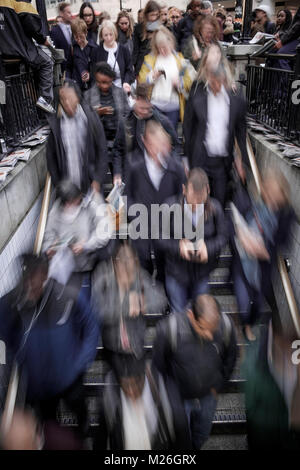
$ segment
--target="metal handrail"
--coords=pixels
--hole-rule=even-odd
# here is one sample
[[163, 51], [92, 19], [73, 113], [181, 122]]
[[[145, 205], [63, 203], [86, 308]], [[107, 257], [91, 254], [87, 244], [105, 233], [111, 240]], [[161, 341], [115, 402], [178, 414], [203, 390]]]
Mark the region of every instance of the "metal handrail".
[[[16, 361], [13, 366], [10, 378], [3, 414], [2, 419], [2, 432], [5, 433], [9, 430], [12, 420], [16, 402], [19, 383], [19, 370]], [[38, 255], [40, 254], [46, 226], [48, 210], [49, 209], [51, 190], [51, 178], [48, 172], [47, 174], [42, 204], [38, 226], [33, 252]]]
[[[299, 312], [297, 304], [289, 277], [283, 257], [279, 253], [277, 259], [278, 267], [285, 294], [288, 304], [293, 324], [296, 332], [300, 339], [300, 325]], [[259, 194], [261, 194], [261, 180], [258, 168], [252, 146], [249, 136], [247, 136], [247, 149], [251, 170], [254, 177], [256, 188]]]

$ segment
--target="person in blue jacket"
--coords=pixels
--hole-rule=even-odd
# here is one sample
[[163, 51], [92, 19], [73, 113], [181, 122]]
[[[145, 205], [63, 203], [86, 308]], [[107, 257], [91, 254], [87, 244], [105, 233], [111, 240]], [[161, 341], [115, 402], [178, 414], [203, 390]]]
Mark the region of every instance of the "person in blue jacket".
[[31, 405], [42, 421], [56, 418], [56, 412], [59, 401], [62, 397], [68, 406], [77, 416], [80, 434], [85, 435], [88, 423], [87, 414], [83, 393], [82, 377], [90, 362], [95, 358], [99, 335], [99, 331], [97, 323], [89, 303], [83, 300], [77, 288], [70, 285], [63, 286], [54, 280], [48, 277], [48, 262], [46, 258], [33, 255], [24, 255], [23, 260], [23, 275], [20, 284], [14, 289], [0, 299], [0, 338], [13, 353], [22, 376], [27, 384], [26, 403]]

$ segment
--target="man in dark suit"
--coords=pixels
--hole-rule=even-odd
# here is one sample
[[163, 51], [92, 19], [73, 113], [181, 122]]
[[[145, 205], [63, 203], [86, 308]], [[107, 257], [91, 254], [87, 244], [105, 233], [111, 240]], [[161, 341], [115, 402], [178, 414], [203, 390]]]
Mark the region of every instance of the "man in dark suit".
[[50, 33], [50, 36], [54, 44], [57, 49], [64, 49], [65, 59], [62, 65], [62, 71], [65, 71], [67, 61], [71, 53], [72, 41], [72, 35], [71, 26], [72, 16], [71, 7], [69, 3], [64, 2], [59, 4], [59, 13], [62, 18], [62, 22], [53, 27]]
[[47, 160], [47, 166], [54, 186], [64, 179], [70, 179], [84, 194], [88, 192], [90, 187], [98, 193], [106, 175], [107, 165], [107, 148], [103, 125], [89, 105], [80, 101], [80, 92], [77, 87], [67, 83], [59, 90], [59, 106], [57, 115], [52, 115], [48, 120], [51, 131], [48, 141], [46, 154]]
[[[244, 174], [241, 157], [234, 157], [234, 144], [236, 139], [240, 149], [243, 161], [247, 161], [246, 136], [246, 103], [242, 98], [234, 93], [230, 87], [225, 59], [221, 59], [219, 65], [215, 68], [207, 66], [204, 82], [195, 82], [191, 90], [189, 99], [186, 106], [183, 128], [185, 141], [185, 153], [189, 160], [190, 168], [200, 167], [204, 169], [208, 175], [212, 194], [224, 207], [226, 199], [227, 185], [232, 167], [233, 161], [240, 176], [244, 180]], [[210, 63], [208, 57], [206, 63]]]
[[[155, 241], [151, 239], [151, 221], [154, 225], [155, 220], [151, 220], [151, 206], [163, 204], [165, 200], [182, 192], [182, 185], [185, 181], [185, 175], [183, 167], [171, 153], [170, 139], [161, 126], [156, 122], [151, 120], [146, 123], [145, 134], [143, 138], [144, 147], [136, 161], [128, 170], [126, 189], [127, 203], [129, 220], [134, 220], [133, 224], [139, 225], [135, 219], [138, 211], [131, 215], [130, 207], [134, 204], [143, 204], [147, 211], [145, 215], [148, 219], [141, 222], [141, 237], [135, 240], [129, 227], [129, 234], [138, 253], [142, 266], [152, 274], [153, 272], [153, 254], [155, 259], [158, 280], [164, 281], [164, 267], [163, 254], [156, 248]], [[152, 227], [159, 234], [157, 225]], [[140, 213], [138, 219], [142, 218]]]

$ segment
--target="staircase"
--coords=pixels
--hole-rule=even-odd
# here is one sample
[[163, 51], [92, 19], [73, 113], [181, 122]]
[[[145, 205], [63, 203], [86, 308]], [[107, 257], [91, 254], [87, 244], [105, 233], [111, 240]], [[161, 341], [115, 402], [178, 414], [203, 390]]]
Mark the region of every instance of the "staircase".
[[[233, 288], [229, 268], [231, 260], [231, 252], [227, 246], [220, 255], [218, 268], [211, 273], [209, 284], [211, 293], [220, 303], [222, 311], [228, 314], [233, 321], [236, 331], [238, 347], [238, 359], [232, 375], [224, 391], [219, 396], [216, 413], [214, 418], [211, 436], [205, 445], [204, 449], [220, 450], [225, 449], [238, 450], [247, 449], [246, 420], [243, 387], [245, 380], [241, 374], [240, 367], [249, 346], [243, 336], [239, 323], [237, 304], [233, 292]], [[101, 404], [101, 398], [105, 385], [104, 378], [109, 369], [105, 356], [105, 351], [102, 346], [98, 346], [96, 359], [86, 374], [84, 382], [88, 407], [90, 415], [90, 434], [92, 439], [94, 432], [99, 425], [98, 415]], [[155, 314], [146, 314], [147, 330], [145, 342], [145, 348], [146, 358], [151, 358], [153, 341], [154, 343], [156, 325], [165, 316], [160, 313]], [[59, 416], [62, 426], [76, 426], [76, 417], [62, 407]], [[269, 314], [268, 308], [264, 306], [261, 322], [267, 321]]]

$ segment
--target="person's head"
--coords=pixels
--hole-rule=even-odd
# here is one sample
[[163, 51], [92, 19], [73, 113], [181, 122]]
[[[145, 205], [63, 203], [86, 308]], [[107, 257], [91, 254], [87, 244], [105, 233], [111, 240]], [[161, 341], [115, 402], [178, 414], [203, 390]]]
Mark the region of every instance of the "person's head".
[[151, 50], [154, 55], [160, 55], [165, 57], [170, 55], [175, 49], [175, 40], [173, 35], [168, 29], [161, 25], [158, 30], [154, 32], [151, 41]]
[[59, 14], [62, 18], [62, 22], [66, 24], [70, 24], [72, 20], [72, 13], [70, 4], [65, 2], [63, 2], [59, 4]]
[[169, 11], [169, 20], [173, 25], [177, 26], [182, 17], [181, 10], [175, 7], [172, 7]]
[[218, 22], [216, 18], [210, 15], [204, 16], [200, 15], [197, 19], [194, 26], [194, 35], [200, 42], [204, 42], [205, 45], [208, 45], [214, 42], [217, 43], [219, 36], [220, 31], [220, 27]]
[[96, 84], [99, 89], [101, 93], [106, 94], [108, 93], [112, 86], [112, 84], [116, 77], [115, 73], [107, 62], [100, 62], [96, 64], [95, 69], [95, 74], [94, 72], [95, 80]]
[[218, 94], [223, 84], [226, 89], [231, 89], [233, 85], [234, 81], [233, 76], [228, 60], [222, 54], [220, 47], [216, 44], [212, 44], [211, 46], [207, 47], [204, 53], [199, 70], [198, 75], [198, 81], [208, 85], [210, 89], [215, 95]]
[[256, 16], [256, 21], [257, 21], [262, 24], [263, 24], [268, 21], [271, 15], [271, 10], [269, 6], [267, 5], [261, 5], [255, 10]]
[[160, 14], [160, 7], [158, 3], [153, 0], [149, 0], [145, 6], [143, 13], [143, 22], [146, 23], [148, 22], [151, 23], [156, 21], [159, 20]]
[[78, 105], [80, 102], [80, 92], [76, 86], [75, 84], [66, 82], [60, 89], [59, 92], [59, 101], [64, 111], [67, 115], [69, 117], [73, 117], [76, 113]]
[[201, 6], [202, 4], [201, 0], [192, 0], [189, 5], [190, 7], [190, 15], [192, 18], [196, 18], [200, 13]]
[[163, 25], [167, 25], [168, 21], [168, 6], [166, 4], [162, 4], [161, 6], [160, 13], [160, 20]]
[[82, 194], [79, 188], [73, 183], [69, 180], [62, 180], [57, 187], [57, 197], [59, 198], [60, 204], [64, 211], [70, 211], [80, 205], [82, 200]]
[[203, 339], [207, 341], [212, 341], [215, 333], [219, 327], [220, 321], [220, 314], [221, 314], [219, 305], [213, 296], [206, 294], [197, 296], [192, 305], [191, 309], [188, 309], [187, 314], [192, 327], [197, 334]]
[[84, 20], [89, 30], [92, 27], [97, 24], [97, 22], [95, 14], [93, 7], [90, 2], [85, 2], [80, 6], [79, 17], [83, 20]]
[[58, 15], [56, 18], [56, 24], [62, 23], [63, 21], [63, 20], [62, 16]]
[[102, 24], [104, 20], [110, 20], [111, 18], [110, 14], [106, 11], [102, 11], [104, 12], [101, 12], [98, 18], [98, 24], [100, 25]]
[[231, 14], [229, 14], [226, 16], [226, 20], [225, 24], [228, 25], [226, 26], [233, 25], [233, 18]]
[[137, 359], [133, 356], [127, 356], [123, 355], [123, 357], [120, 356], [113, 360], [113, 368], [116, 374], [117, 379], [123, 392], [128, 399], [135, 401], [141, 397], [144, 388], [145, 378], [145, 359]]
[[152, 105], [150, 101], [149, 96], [150, 86], [146, 84], [138, 84], [136, 89], [135, 96], [134, 112], [139, 119], [148, 119], [152, 114]]
[[284, 27], [284, 29], [286, 29], [291, 25], [292, 21], [292, 15], [289, 9], [284, 9], [282, 10], [281, 10], [277, 13], [276, 24], [278, 26]]
[[197, 205], [204, 204], [207, 202], [210, 193], [209, 182], [207, 175], [204, 170], [198, 168], [194, 168], [189, 174], [186, 184], [187, 185], [183, 185], [183, 194], [187, 203], [191, 206], [193, 212], [195, 212], [197, 208]]
[[116, 27], [120, 28], [121, 31], [125, 33], [127, 37], [131, 38], [133, 33], [133, 20], [129, 13], [126, 11], [120, 11], [118, 15], [116, 23], [115, 22]]
[[142, 138], [144, 146], [149, 156], [158, 164], [160, 164], [159, 159], [159, 155], [163, 157], [169, 155], [171, 149], [171, 145], [170, 136], [168, 135], [160, 124], [153, 120], [148, 120], [146, 124], [145, 130], [144, 137]]
[[266, 204], [271, 210], [276, 211], [290, 204], [290, 186], [288, 181], [281, 171], [274, 168], [270, 167], [263, 173], [262, 180], [262, 197]]
[[26, 254], [21, 257], [22, 273], [22, 278], [23, 292], [26, 301], [34, 305], [39, 301], [42, 296], [44, 287], [48, 276], [48, 261], [45, 256], [41, 256], [30, 254]]
[[213, 15], [213, 6], [211, 2], [212, 1], [207, 0], [203, 0], [201, 5], [200, 12], [203, 15]]
[[138, 272], [140, 267], [138, 256], [132, 246], [127, 243], [124, 243], [117, 246], [113, 255], [113, 263], [114, 267], [118, 280], [129, 287], [136, 278]]
[[81, 19], [78, 18], [71, 22], [71, 27], [73, 35], [74, 38], [77, 44], [82, 48], [86, 45], [87, 39], [87, 25], [85, 21]]
[[137, 20], [138, 24], [142, 23], [143, 21], [143, 19], [144, 9], [139, 9], [138, 12]]
[[223, 25], [225, 23], [226, 17], [226, 12], [223, 8], [219, 8], [215, 13], [215, 16], [221, 25]]
[[108, 47], [113, 47], [117, 40], [118, 35], [116, 27], [112, 21], [110, 20], [104, 20], [101, 25], [99, 33], [99, 37], [102, 42]]

